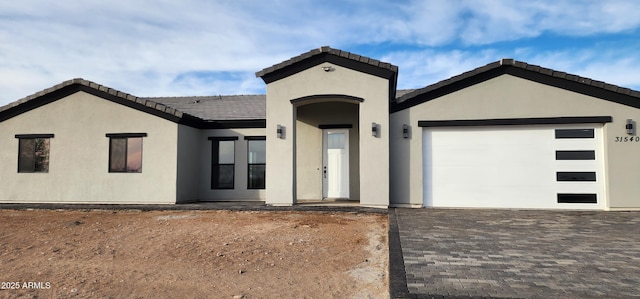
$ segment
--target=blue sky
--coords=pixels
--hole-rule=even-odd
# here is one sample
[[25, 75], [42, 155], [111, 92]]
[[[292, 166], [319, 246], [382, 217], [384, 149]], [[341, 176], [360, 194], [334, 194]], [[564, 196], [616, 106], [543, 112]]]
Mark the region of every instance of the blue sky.
[[173, 96], [264, 93], [264, 83], [253, 74], [257, 71], [315, 48], [326, 45], [385, 61], [400, 67], [398, 89], [422, 87], [486, 64], [507, 57], [639, 90], [640, 84], [640, 1], [631, 0], [531, 1], [467, 0], [384, 1], [370, 0], [316, 1], [296, 0], [250, 1], [165, 0], [147, 1], [142, 0], [76, 1], [25, 0], [0, 2], [0, 105], [6, 104], [69, 79], [81, 77], [137, 96]]

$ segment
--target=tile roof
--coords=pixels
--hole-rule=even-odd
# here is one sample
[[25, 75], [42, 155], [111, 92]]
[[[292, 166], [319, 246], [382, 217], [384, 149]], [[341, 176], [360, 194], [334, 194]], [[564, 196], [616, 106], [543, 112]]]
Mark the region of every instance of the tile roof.
[[149, 101], [157, 102], [185, 113], [207, 121], [224, 120], [241, 120], [266, 119], [266, 95], [230, 95], [228, 96], [209, 96], [187, 97], [163, 97], [145, 98]]
[[568, 73], [547, 68], [508, 58], [502, 59], [452, 77], [427, 86], [422, 88], [416, 89], [411, 92], [406, 93], [398, 97], [396, 102], [401, 103], [417, 96], [458, 82], [477, 75], [502, 67], [509, 66], [524, 70], [571, 81], [581, 84], [603, 89], [617, 93], [630, 96], [635, 97], [640, 99], [640, 91], [637, 91], [615, 85]]
[[256, 73], [256, 77], [262, 77], [270, 73], [280, 70], [297, 63], [317, 55], [325, 53], [331, 54], [377, 67], [390, 70], [394, 72], [398, 72], [398, 67], [394, 65], [371, 58], [352, 53], [350, 52], [332, 48], [328, 46], [322, 46], [324, 47], [317, 48], [272, 66], [264, 69]]
[[181, 118], [183, 113], [171, 107], [146, 99], [137, 97], [130, 94], [126, 93], [80, 78], [76, 78], [74, 79], [68, 80], [49, 88], [43, 90], [8, 104], [4, 106], [0, 107], [0, 113], [7, 112], [13, 108], [27, 104], [35, 104], [34, 101], [42, 97], [75, 85], [76, 86], [80, 86], [87, 87], [96, 91], [102, 92], [127, 102], [134, 106], [138, 106], [154, 110], [158, 113], [163, 114], [167, 116]]
[[[218, 121], [246, 121], [266, 119], [266, 94], [241, 95], [182, 97], [138, 97], [80, 78], [75, 78], [61, 83], [1, 107], [0, 108], [0, 121], [7, 119], [78, 91], [84, 91], [170, 120], [195, 126]], [[574, 91], [630, 106], [640, 108], [640, 92], [626, 88], [587, 78], [510, 59], [502, 59], [497, 61], [425, 87], [417, 89], [394, 90], [394, 95], [389, 112], [399, 111], [440, 96], [506, 73], [565, 89]], [[397, 71], [397, 67], [348, 52], [322, 47], [263, 70], [255, 75], [274, 71], [318, 53], [332, 53], [391, 70]]]
[[417, 89], [398, 89], [396, 92], [396, 98], [399, 98], [405, 95], [406, 94], [410, 93], [416, 90]]

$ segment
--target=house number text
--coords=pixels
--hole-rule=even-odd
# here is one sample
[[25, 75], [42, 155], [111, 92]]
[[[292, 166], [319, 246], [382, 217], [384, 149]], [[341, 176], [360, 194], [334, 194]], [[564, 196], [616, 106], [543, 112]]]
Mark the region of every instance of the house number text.
[[626, 136], [624, 137], [615, 137], [614, 143], [615, 142], [640, 142], [640, 136], [635, 136], [628, 137], [630, 136]]

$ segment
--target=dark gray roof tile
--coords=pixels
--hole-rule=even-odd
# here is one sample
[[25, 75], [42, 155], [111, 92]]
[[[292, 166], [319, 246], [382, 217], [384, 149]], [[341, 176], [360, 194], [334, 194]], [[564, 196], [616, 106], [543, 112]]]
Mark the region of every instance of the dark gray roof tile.
[[605, 82], [604, 89], [612, 91], [616, 91], [616, 93], [619, 87], [618, 86], [606, 83]]
[[260, 71], [256, 72], [256, 77], [262, 77], [268, 74], [278, 70], [282, 69], [295, 63], [306, 59], [323, 53], [327, 53], [338, 56], [383, 68], [385, 68], [397, 72], [398, 68], [397, 66], [387, 63], [381, 63], [377, 60], [346, 51], [343, 51], [338, 49], [334, 49], [328, 46], [322, 46], [322, 47], [315, 49], [309, 51], [297, 56], [282, 62], [266, 68]]
[[541, 73], [547, 75], [552, 75], [554, 71], [554, 70], [547, 68], [541, 67], [539, 71]]
[[[593, 80], [589, 78], [582, 77], [564, 72], [542, 67], [537, 65], [531, 65], [524, 62], [514, 60], [514, 59], [505, 58], [488, 64], [441, 81], [419, 89], [397, 95], [396, 100], [396, 104], [400, 104], [406, 101], [421, 95], [449, 85], [454, 83], [505, 65], [523, 69], [534, 72], [562, 79], [596, 87], [637, 98], [640, 98], [640, 92], [599, 81]], [[407, 108], [407, 105], [402, 106]]]
[[554, 77], [564, 78], [566, 77], [566, 73], [564, 72], [558, 71], [554, 71], [553, 74]]
[[[50, 93], [75, 84], [85, 86], [92, 89], [103, 92], [108, 94], [125, 100], [137, 102], [144, 105], [158, 110], [165, 113], [164, 107], [156, 107], [155, 103], [142, 101], [138, 101], [138, 98], [134, 96], [90, 81], [80, 78], [76, 78], [74, 79], [68, 80], [49, 88], [37, 92], [31, 95], [25, 97], [7, 105], [0, 107], [0, 113], [30, 101], [36, 100]], [[181, 117], [182, 114], [178, 115], [175, 113], [169, 116], [174, 116]]]
[[396, 91], [396, 96], [399, 97], [400, 97], [404, 95], [414, 91], [416, 89], [400, 89]]
[[592, 81], [590, 78], [580, 77], [580, 79], [578, 79], [578, 82], [585, 84], [590, 85]]
[[266, 119], [266, 95], [231, 95], [229, 96], [209, 96], [187, 97], [162, 97], [148, 98], [149, 100], [163, 104], [174, 109], [207, 121], [226, 120], [241, 120]]
[[631, 89], [622, 87], [620, 87], [617, 92], [624, 94], [629, 95], [631, 91]]

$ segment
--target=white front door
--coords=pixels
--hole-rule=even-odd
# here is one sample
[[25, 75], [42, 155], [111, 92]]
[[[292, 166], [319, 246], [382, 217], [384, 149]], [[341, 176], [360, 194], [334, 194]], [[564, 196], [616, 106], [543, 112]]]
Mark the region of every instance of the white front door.
[[349, 198], [349, 129], [325, 129], [323, 132], [323, 198]]

